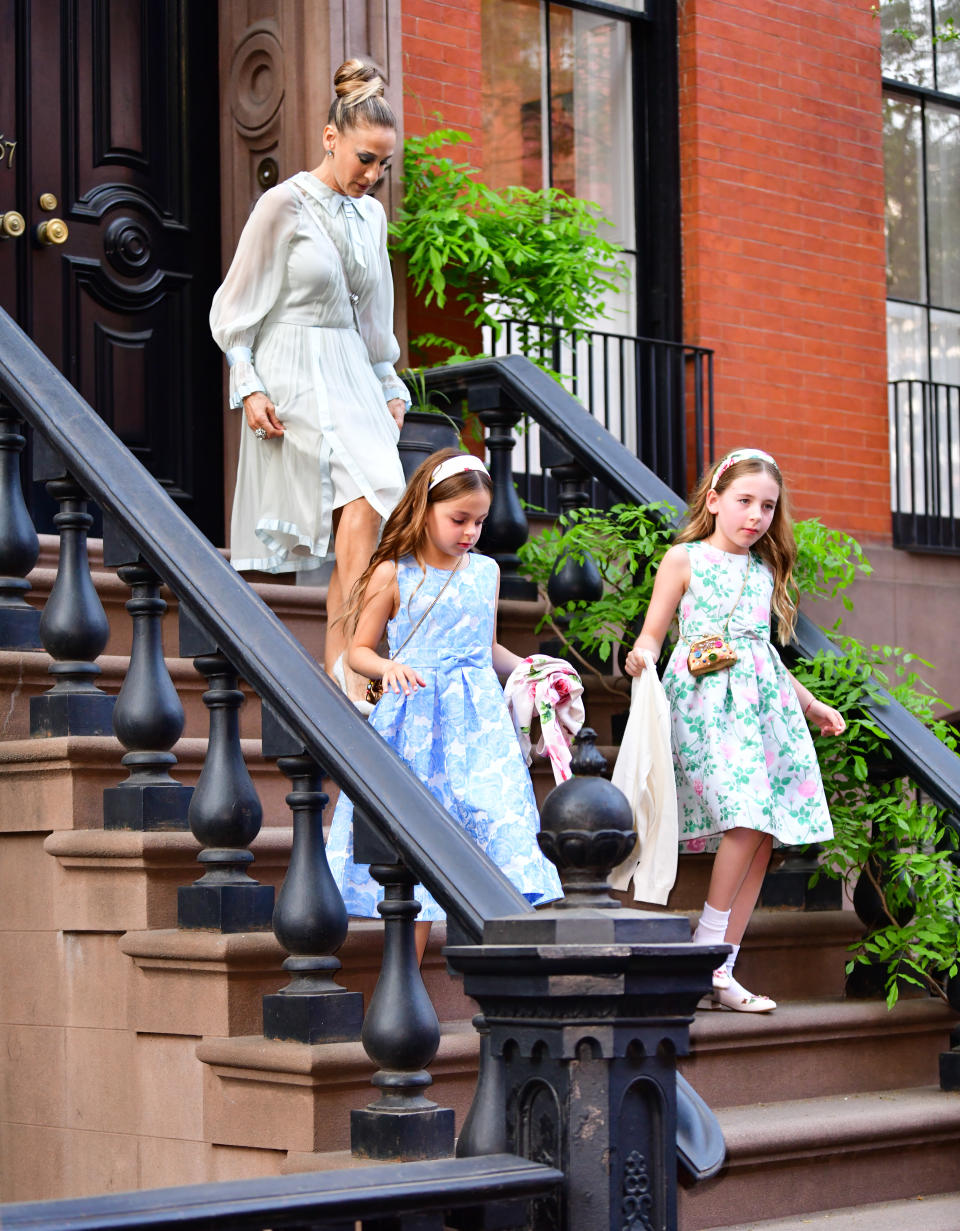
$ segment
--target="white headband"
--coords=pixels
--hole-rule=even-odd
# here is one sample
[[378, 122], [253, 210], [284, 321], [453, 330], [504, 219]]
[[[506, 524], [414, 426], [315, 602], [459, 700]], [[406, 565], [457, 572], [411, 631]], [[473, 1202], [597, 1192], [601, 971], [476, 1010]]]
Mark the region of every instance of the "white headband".
[[715, 469], [710, 488], [715, 489], [717, 483], [726, 470], [735, 464], [745, 460], [754, 459], [765, 461], [779, 471], [776, 461], [772, 456], [765, 452], [754, 449], [736, 450], [725, 457]]
[[480, 459], [470, 453], [463, 453], [447, 459], [439, 464], [433, 471], [429, 485], [429, 491], [443, 481], [457, 474], [472, 471], [478, 471], [488, 473], [485, 465]]

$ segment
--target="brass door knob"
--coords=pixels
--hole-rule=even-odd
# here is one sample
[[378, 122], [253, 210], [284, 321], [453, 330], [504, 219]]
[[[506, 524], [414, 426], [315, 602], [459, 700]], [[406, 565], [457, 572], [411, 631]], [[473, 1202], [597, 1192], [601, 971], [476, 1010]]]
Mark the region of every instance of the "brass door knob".
[[36, 236], [39, 243], [46, 246], [65, 244], [69, 234], [67, 225], [61, 220], [57, 218], [53, 218], [40, 223], [36, 228]]
[[48, 212], [56, 209], [58, 204], [56, 196], [52, 193], [46, 192], [39, 196], [39, 205], [41, 209]]
[[24, 233], [26, 226], [24, 218], [19, 212], [12, 210], [0, 215], [0, 239], [17, 238]]

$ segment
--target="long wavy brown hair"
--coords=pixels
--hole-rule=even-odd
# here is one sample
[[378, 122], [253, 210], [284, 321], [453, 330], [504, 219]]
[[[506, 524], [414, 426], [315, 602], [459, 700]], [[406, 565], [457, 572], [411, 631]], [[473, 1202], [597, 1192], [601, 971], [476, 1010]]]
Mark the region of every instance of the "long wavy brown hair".
[[431, 489], [430, 482], [434, 471], [443, 461], [460, 456], [460, 451], [454, 448], [445, 448], [435, 452], [422, 462], [410, 479], [403, 495], [386, 522], [380, 542], [366, 568], [351, 591], [348, 607], [342, 618], [352, 634], [365, 602], [370, 579], [377, 566], [384, 561], [396, 561], [411, 555], [420, 566], [424, 576], [415, 591], [426, 577], [426, 565], [423, 555], [427, 515], [431, 505], [455, 499], [467, 491], [485, 491], [492, 496], [492, 482], [486, 471], [468, 470], [445, 479]]
[[760, 458], [749, 458], [735, 463], [725, 470], [713, 488], [712, 477], [719, 462], [714, 463], [705, 471], [691, 497], [685, 524], [674, 540], [679, 543], [701, 541], [711, 536], [716, 526], [716, 516], [706, 508], [708, 491], [715, 490], [720, 496], [734, 480], [750, 473], [765, 473], [776, 481], [780, 493], [770, 527], [751, 550], [769, 565], [774, 579], [772, 610], [777, 620], [776, 636], [780, 644], [785, 645], [791, 640], [797, 619], [796, 589], [793, 583], [793, 570], [798, 556], [788, 498], [779, 468]]

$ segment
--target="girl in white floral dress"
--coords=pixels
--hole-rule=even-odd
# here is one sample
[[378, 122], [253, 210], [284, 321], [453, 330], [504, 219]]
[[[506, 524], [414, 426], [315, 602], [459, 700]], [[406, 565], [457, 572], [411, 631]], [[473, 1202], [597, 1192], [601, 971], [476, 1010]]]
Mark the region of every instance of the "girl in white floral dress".
[[[495, 632], [500, 570], [491, 558], [471, 552], [490, 508], [492, 485], [483, 463], [472, 456], [450, 449], [438, 451], [420, 465], [386, 524], [381, 542], [355, 588], [347, 617], [357, 619], [348, 662], [361, 675], [382, 679], [383, 693], [368, 720], [529, 901], [546, 901], [563, 896], [558, 874], [537, 846], [539, 820], [530, 777], [497, 674], [508, 674], [523, 661], [499, 643]], [[353, 862], [352, 802], [341, 794], [326, 847], [329, 863], [350, 915], [375, 917], [382, 890], [365, 865]], [[421, 905], [416, 944], [422, 955], [431, 920], [444, 918], [443, 911], [422, 884], [414, 890]], [[385, 631], [391, 657], [378, 652]]]
[[[713, 976], [713, 1003], [742, 1012], [768, 1012], [777, 1006], [769, 997], [749, 993], [732, 976], [744, 931], [757, 901], [775, 838], [790, 846], [829, 839], [832, 829], [807, 718], [824, 734], [841, 734], [846, 727], [840, 713], [818, 700], [787, 670], [770, 640], [771, 609], [778, 619], [778, 641], [789, 643], [798, 613], [790, 590], [796, 547], [780, 471], [773, 458], [759, 450], [742, 449], [729, 454], [703, 476], [692, 498], [686, 525], [661, 562], [643, 628], [626, 660], [626, 671], [634, 676], [655, 662], [672, 619], [678, 613], [680, 637], [663, 676], [663, 683], [670, 705], [681, 842], [720, 835], [706, 900], [693, 938], [695, 943], [729, 943], [733, 951]], [[723, 631], [738, 656], [732, 667], [694, 676], [687, 667], [691, 642]]]

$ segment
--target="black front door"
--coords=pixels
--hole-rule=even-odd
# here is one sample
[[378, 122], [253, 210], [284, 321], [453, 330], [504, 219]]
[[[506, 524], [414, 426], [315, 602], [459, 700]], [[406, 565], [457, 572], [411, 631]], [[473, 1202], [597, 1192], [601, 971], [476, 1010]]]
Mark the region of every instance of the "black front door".
[[222, 403], [219, 355], [210, 342], [206, 316], [219, 273], [218, 115], [216, 4], [183, 0], [0, 0], [0, 231], [0, 302], [214, 542], [222, 543]]

